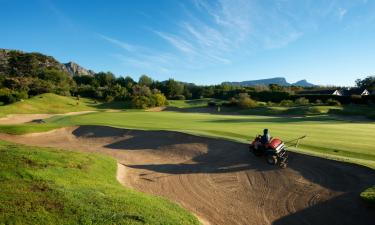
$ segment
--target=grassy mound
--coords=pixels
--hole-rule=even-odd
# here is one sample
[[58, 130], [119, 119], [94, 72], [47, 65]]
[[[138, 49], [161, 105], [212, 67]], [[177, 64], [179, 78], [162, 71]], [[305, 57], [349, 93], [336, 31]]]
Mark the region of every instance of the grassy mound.
[[203, 99], [185, 100], [168, 100], [168, 105], [169, 107], [184, 108], [192, 108], [203, 107], [207, 107], [208, 103], [211, 101], [220, 101], [218, 100], [217, 100], [209, 98], [203, 98]]
[[367, 189], [360, 194], [362, 195], [360, 195], [363, 200], [371, 204], [374, 204], [375, 206], [375, 186], [372, 187]]
[[4, 106], [0, 106], [0, 117], [9, 114], [16, 114], [23, 113], [21, 114], [44, 113], [48, 114], [51, 113], [63, 113], [70, 112], [91, 110], [95, 110], [98, 103], [95, 103], [93, 100], [85, 98], [80, 98], [79, 102], [75, 97], [60, 96], [55, 94], [50, 93], [46, 93], [18, 102]]
[[43, 148], [29, 147], [0, 141], [0, 224], [199, 224], [196, 218], [177, 205], [158, 197], [153, 197], [125, 188], [119, 184], [115, 178], [116, 164], [113, 159], [99, 154], [89, 154]]

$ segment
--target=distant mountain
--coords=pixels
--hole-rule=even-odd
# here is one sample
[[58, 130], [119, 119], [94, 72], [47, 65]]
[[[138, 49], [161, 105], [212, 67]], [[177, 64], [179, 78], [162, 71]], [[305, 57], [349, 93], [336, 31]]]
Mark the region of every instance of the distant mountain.
[[88, 70], [73, 62], [70, 62], [62, 64], [62, 68], [72, 76], [88, 75], [92, 76], [96, 73], [94, 71], [90, 70]]
[[298, 81], [292, 84], [294, 86], [308, 87], [312, 87], [317, 86], [313, 84], [308, 82], [304, 79], [299, 81]]
[[61, 63], [51, 56], [49, 56], [39, 53], [31, 52], [33, 53], [28, 53], [18, 50], [0, 49], [0, 74], [6, 75], [17, 76], [36, 76], [40, 70], [47, 69], [53, 69], [57, 70], [62, 71], [71, 76], [88, 75], [93, 75], [96, 73], [94, 71], [86, 69], [73, 62], [65, 63]]
[[253, 80], [238, 82], [223, 82], [223, 84], [227, 84], [237, 86], [266, 86], [272, 84], [277, 84], [281, 86], [293, 86], [291, 85], [297, 86], [308, 87], [317, 86], [315, 85], [310, 83], [305, 80], [301, 80], [297, 82], [293, 83], [288, 83], [284, 77], [274, 77], [276, 78], [263, 79], [257, 80]]

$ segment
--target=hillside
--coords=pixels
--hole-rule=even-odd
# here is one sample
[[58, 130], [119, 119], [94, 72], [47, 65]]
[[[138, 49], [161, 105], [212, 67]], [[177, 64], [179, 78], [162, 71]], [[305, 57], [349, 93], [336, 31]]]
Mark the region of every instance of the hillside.
[[84, 98], [80, 98], [79, 102], [77, 99], [73, 97], [60, 96], [55, 94], [49, 93], [45, 93], [28, 99], [4, 106], [0, 106], [0, 117], [4, 116], [8, 114], [28, 114], [35, 113], [39, 114], [42, 113], [46, 114], [55, 113], [63, 113], [81, 111], [93, 110], [97, 110], [97, 107], [101, 104], [93, 102], [95, 101], [90, 99]]
[[117, 167], [115, 160], [103, 155], [92, 153], [82, 153], [46, 148], [31, 147], [0, 141], [0, 183], [1, 187], [0, 198], [0, 224], [128, 224], [199, 224], [198, 220], [192, 215], [174, 203], [159, 197], [153, 197], [124, 187], [115, 179]]
[[23, 77], [32, 76], [37, 76], [40, 71], [47, 69], [53, 69], [69, 74], [70, 76], [89, 75], [93, 75], [96, 73], [92, 70], [88, 70], [73, 62], [61, 63], [54, 58], [54, 57], [35, 52], [29, 53], [17, 50], [0, 49], [0, 75], [10, 76], [14, 77], [25, 76]]

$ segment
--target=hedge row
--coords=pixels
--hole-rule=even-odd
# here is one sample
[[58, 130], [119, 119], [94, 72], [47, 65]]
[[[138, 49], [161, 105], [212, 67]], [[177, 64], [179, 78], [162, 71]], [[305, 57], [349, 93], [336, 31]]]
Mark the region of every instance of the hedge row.
[[329, 95], [291, 95], [290, 98], [292, 100], [303, 97], [307, 99], [311, 102], [315, 102], [318, 100], [325, 102], [329, 99], [333, 99], [338, 101], [342, 104], [348, 104], [352, 103], [357, 104], [366, 104], [375, 103], [375, 95], [360, 96], [360, 95], [345, 96]]

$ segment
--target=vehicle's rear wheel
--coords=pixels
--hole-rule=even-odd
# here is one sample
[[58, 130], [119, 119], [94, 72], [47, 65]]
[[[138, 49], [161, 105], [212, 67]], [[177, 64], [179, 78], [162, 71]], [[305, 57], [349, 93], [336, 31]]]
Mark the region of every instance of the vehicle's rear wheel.
[[263, 154], [261, 150], [259, 149], [253, 149], [253, 154], [258, 157], [262, 156]]
[[269, 154], [268, 156], [267, 154], [266, 160], [268, 164], [272, 165], [276, 165], [277, 163], [277, 156], [275, 155]]

